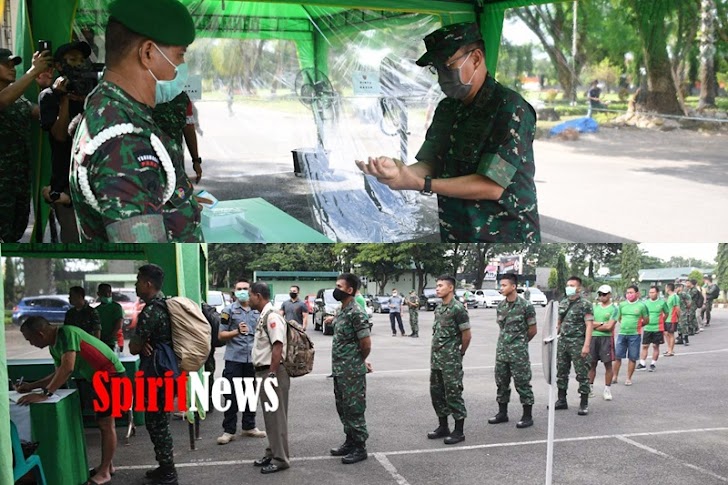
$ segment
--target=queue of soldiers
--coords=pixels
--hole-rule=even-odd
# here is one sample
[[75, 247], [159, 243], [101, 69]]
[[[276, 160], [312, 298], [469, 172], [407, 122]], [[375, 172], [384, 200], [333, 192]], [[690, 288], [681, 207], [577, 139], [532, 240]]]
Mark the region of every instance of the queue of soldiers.
[[[189, 99], [184, 92], [188, 71], [184, 53], [196, 36], [193, 18], [178, 0], [116, 0], [109, 5], [105, 37], [105, 70], [97, 86], [87, 80], [96, 74], [90, 59], [96, 46], [88, 44], [88, 38], [63, 45], [54, 52], [36, 52], [29, 72], [17, 79], [15, 68], [23, 61], [6, 49], [0, 50], [0, 144], [5, 148], [0, 155], [0, 165], [6, 173], [0, 193], [0, 240], [7, 242], [19, 241], [28, 225], [30, 202], [30, 119], [38, 118], [50, 141], [53, 174], [41, 192], [60, 225], [61, 242], [202, 242], [200, 197], [195, 197], [193, 183], [185, 172], [182, 139], [186, 140], [198, 183], [203, 176]], [[534, 109], [517, 93], [497, 83], [486, 67], [486, 52], [478, 24], [460, 23], [441, 27], [424, 38], [427, 51], [416, 63], [438, 74], [438, 83], [447, 97], [438, 105], [416, 164], [409, 166], [389, 157], [370, 158], [368, 162], [355, 162], [365, 174], [372, 175], [394, 190], [418, 190], [438, 197], [442, 241], [539, 242], [540, 234], [533, 149], [536, 115]], [[42, 89], [37, 107], [22, 96], [35, 79]]]

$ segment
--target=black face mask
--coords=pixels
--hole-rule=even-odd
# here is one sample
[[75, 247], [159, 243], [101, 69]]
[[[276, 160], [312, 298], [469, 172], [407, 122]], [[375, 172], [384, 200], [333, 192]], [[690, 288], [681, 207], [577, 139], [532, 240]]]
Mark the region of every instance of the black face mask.
[[333, 296], [335, 300], [340, 301], [348, 297], [351, 297], [352, 295], [341, 290], [337, 288], [333, 290]]
[[289, 293], [290, 298], [293, 300], [294, 300], [298, 297], [298, 293], [294, 293], [293, 292]]

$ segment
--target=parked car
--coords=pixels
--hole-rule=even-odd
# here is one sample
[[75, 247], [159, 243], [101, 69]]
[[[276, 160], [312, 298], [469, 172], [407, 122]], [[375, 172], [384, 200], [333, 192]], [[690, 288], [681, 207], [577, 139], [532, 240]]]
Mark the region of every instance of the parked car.
[[487, 308], [493, 308], [497, 306], [500, 301], [504, 300], [505, 297], [498, 292], [497, 290], [493, 289], [481, 289], [474, 292], [476, 300], [479, 302], [479, 306]]
[[[532, 305], [540, 305], [543, 307], [547, 307], [548, 299], [544, 293], [539, 289], [535, 287], [529, 288], [530, 298], [529, 298]], [[525, 292], [526, 288], [520, 287], [516, 290], [522, 297]]]
[[282, 306], [282, 304], [290, 299], [290, 298], [289, 294], [285, 293], [287, 294], [275, 294], [273, 304], [276, 310], [280, 310]]
[[120, 304], [124, 312], [122, 328], [123, 334], [125, 338], [129, 338], [134, 334], [137, 323], [138, 315], [146, 304], [136, 294], [135, 288], [117, 288], [112, 290], [112, 300]]
[[315, 309], [315, 303], [316, 295], [314, 294], [310, 294], [305, 297], [304, 301], [307, 307], [308, 311], [309, 314], [313, 314]]
[[[478, 306], [478, 302], [473, 292], [463, 289], [457, 289], [455, 292], [456, 296], [460, 302], [466, 304], [468, 309], [477, 308]], [[467, 301], [464, 301], [465, 292], [469, 293]]]
[[373, 297], [372, 302], [372, 308], [374, 313], [389, 313], [390, 311], [388, 306], [390, 297], [389, 295], [378, 295]]
[[436, 292], [434, 288], [425, 288], [422, 295], [420, 295], [420, 308], [424, 307], [428, 311], [433, 311], [438, 304], [442, 303], [442, 299], [436, 296]]
[[42, 296], [26, 297], [21, 299], [12, 311], [12, 322], [17, 325], [22, 325], [30, 316], [39, 316], [43, 317], [51, 323], [61, 324], [64, 321], [66, 312], [72, 307], [68, 300], [68, 295], [46, 295]]
[[221, 291], [213, 290], [207, 291], [207, 305], [214, 306], [217, 313], [221, 313], [229, 303], [225, 299], [225, 295], [228, 294]]
[[333, 316], [341, 308], [341, 303], [333, 298], [333, 289], [320, 289], [317, 293], [315, 301], [315, 305], [316, 305], [313, 318], [314, 324], [314, 330], [323, 331], [324, 335], [333, 335], [334, 327], [333, 325], [325, 325], [323, 322], [327, 316]]

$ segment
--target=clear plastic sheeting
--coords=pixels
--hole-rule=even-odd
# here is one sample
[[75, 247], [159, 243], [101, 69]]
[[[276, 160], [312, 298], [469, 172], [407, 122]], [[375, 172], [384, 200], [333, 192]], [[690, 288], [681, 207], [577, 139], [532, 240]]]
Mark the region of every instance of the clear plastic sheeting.
[[[185, 55], [190, 71], [189, 90], [197, 115], [199, 152], [205, 161], [202, 187], [221, 200], [267, 195], [254, 193], [266, 178], [291, 174], [290, 184], [279, 185], [278, 200], [301, 192], [304, 183], [309, 209], [291, 215], [312, 224], [333, 240], [352, 242], [389, 242], [438, 237], [436, 199], [413, 192], [392, 191], [372, 178], [363, 176], [354, 161], [385, 155], [413, 164], [438, 101], [443, 98], [435, 75], [413, 63], [424, 51], [423, 37], [441, 25], [441, 16], [398, 11], [356, 9], [352, 7], [212, 0], [184, 0], [196, 23], [198, 36]], [[108, 0], [79, 0], [73, 33], [93, 44], [96, 60], [103, 63]], [[299, 178], [293, 178], [292, 151], [303, 148]]]

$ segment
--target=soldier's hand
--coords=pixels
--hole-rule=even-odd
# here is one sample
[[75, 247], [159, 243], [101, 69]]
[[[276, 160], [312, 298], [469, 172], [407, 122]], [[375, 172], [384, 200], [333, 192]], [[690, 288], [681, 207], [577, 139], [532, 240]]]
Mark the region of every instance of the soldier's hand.
[[333, 316], [329, 316], [324, 319], [324, 323], [328, 324], [332, 322], [334, 317]]
[[29, 70], [30, 74], [31, 73], [37, 77], [45, 71], [46, 71], [53, 66], [53, 59], [51, 54], [48, 50], [43, 52], [38, 52], [34, 53], [32, 60], [32, 66]]
[[54, 92], [58, 92], [63, 94], [67, 94], [67, 90], [68, 80], [66, 77], [62, 76], [58, 78], [57, 78], [53, 84], [52, 88]]
[[64, 192], [61, 192], [61, 195], [56, 202], [56, 204], [71, 205], [71, 196]]
[[197, 176], [196, 178], [196, 182], [194, 183], [199, 183], [201, 179], [203, 174], [201, 165], [202, 164], [193, 162], [193, 168]]
[[52, 202], [50, 198], [50, 186], [46, 186], [42, 188], [42, 195], [45, 201], [50, 204]]
[[373, 367], [371, 363], [367, 361], [365, 361], [366, 369], [367, 369], [367, 373], [372, 373], [373, 371]]
[[239, 323], [238, 329], [240, 334], [248, 334], [248, 328], [247, 324], [243, 323]]
[[146, 342], [144, 347], [142, 351], [142, 355], [146, 356], [144, 357], [149, 357], [151, 354], [152, 356], [153, 348], [149, 342]]
[[365, 174], [373, 176], [380, 182], [395, 190], [418, 190], [421, 188], [416, 186], [416, 178], [407, 167], [400, 161], [389, 157], [381, 156], [379, 157], [369, 157], [367, 162], [357, 160], [355, 163]]
[[31, 392], [33, 388], [30, 383], [24, 383], [13, 387], [15, 387], [16, 392], [23, 394]]

